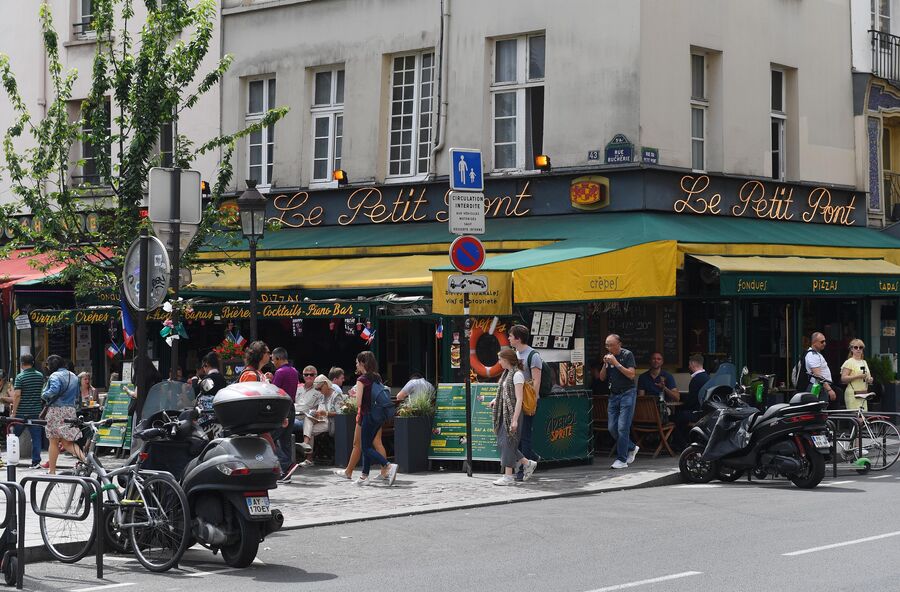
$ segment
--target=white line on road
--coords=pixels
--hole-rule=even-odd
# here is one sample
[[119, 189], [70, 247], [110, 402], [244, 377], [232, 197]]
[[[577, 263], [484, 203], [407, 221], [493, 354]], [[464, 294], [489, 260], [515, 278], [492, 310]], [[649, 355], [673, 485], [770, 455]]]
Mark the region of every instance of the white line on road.
[[102, 590], [105, 590], [135, 585], [134, 583], [117, 583], [113, 584], [103, 585], [83, 588], [73, 589], [68, 592], [90, 592]]
[[838, 481], [827, 483], [819, 486], [823, 487], [826, 487], [853, 483], [856, 481], [851, 480], [848, 480], [844, 481]]
[[870, 477], [873, 479], [882, 479], [889, 478], [892, 476], [890, 475], [882, 475], [878, 476]]
[[843, 542], [797, 551], [782, 554], [782, 556], [797, 556], [820, 551], [868, 542], [879, 540], [896, 536], [900, 536], [900, 531], [893, 532], [844, 542]]
[[226, 569], [222, 569], [211, 571], [198, 571], [191, 573], [185, 575], [185, 577], [202, 577], [206, 576], [219, 574], [226, 573], [239, 570], [239, 568], [228, 568]]
[[691, 571], [676, 574], [638, 581], [622, 584], [601, 588], [590, 591], [591, 592], [610, 592], [618, 590], [622, 590], [635, 587], [683, 578], [693, 576], [701, 575], [703, 572]]
[[717, 488], [723, 486], [719, 484], [687, 484], [683, 485], [674, 486], [677, 488]]

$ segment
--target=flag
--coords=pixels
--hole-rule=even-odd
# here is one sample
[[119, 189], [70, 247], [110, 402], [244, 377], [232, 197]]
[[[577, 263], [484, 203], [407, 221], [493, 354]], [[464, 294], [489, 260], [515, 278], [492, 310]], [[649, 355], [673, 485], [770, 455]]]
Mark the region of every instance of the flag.
[[442, 321], [439, 321], [436, 327], [435, 334], [435, 335], [437, 339], [442, 339], [443, 335], [443, 326]]
[[121, 309], [122, 325], [124, 342], [122, 350], [123, 348], [134, 349], [134, 338], [135, 330], [134, 323], [132, 319], [127, 305], [123, 296], [120, 301]]
[[375, 331], [369, 327], [365, 327], [360, 334], [360, 338], [367, 343], [370, 343], [374, 337]]
[[247, 340], [241, 335], [239, 329], [234, 332], [228, 331], [226, 333], [226, 338], [240, 348], [244, 348], [247, 344]]
[[[115, 356], [119, 354], [121, 348], [113, 342], [107, 346], [106, 351], [107, 356], [111, 359], [115, 358]], [[122, 347], [124, 347], [124, 343], [123, 345]]]

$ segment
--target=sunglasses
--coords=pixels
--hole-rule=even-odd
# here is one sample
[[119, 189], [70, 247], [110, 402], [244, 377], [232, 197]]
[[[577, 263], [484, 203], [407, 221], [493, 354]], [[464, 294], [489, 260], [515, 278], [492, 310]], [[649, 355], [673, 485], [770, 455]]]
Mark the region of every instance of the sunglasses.
[[313, 373], [304, 373], [303, 376], [306, 377], [314, 377], [317, 376]]
[[863, 346], [859, 346], [855, 345], [850, 347], [853, 350], [863, 350], [866, 348]]

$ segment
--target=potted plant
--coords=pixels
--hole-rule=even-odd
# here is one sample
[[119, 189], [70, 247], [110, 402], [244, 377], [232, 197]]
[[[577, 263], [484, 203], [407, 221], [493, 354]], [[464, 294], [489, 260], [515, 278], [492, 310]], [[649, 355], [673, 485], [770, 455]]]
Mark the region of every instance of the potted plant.
[[394, 422], [394, 432], [395, 458], [401, 473], [421, 472], [428, 470], [428, 455], [431, 439], [432, 421], [435, 411], [435, 405], [433, 397], [419, 396], [405, 402], [398, 408]]
[[357, 412], [357, 400], [353, 397], [348, 397], [340, 407], [340, 413], [333, 417], [334, 425], [334, 449], [335, 465], [339, 467], [345, 467], [349, 461], [350, 455], [352, 451]]
[[872, 391], [878, 394], [879, 411], [894, 412], [898, 411], [898, 395], [899, 386], [895, 381], [895, 374], [893, 370], [893, 362], [889, 356], [878, 356], [866, 359], [866, 363], [874, 380], [871, 386]]

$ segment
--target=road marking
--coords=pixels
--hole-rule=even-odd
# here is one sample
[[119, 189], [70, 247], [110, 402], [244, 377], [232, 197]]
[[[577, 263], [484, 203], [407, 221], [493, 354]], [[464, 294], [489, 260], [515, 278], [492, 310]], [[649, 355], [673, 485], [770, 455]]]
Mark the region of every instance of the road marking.
[[622, 584], [601, 588], [590, 591], [591, 592], [610, 592], [620, 590], [651, 584], [694, 576], [701, 575], [703, 572], [691, 571], [670, 575]]
[[90, 592], [102, 590], [105, 590], [135, 585], [134, 583], [116, 583], [112, 584], [90, 587], [73, 589], [68, 592]]
[[266, 565], [264, 562], [257, 557], [256, 559], [255, 557], [252, 563], [258, 565]]
[[198, 571], [191, 573], [185, 575], [185, 577], [202, 577], [206, 576], [219, 574], [226, 573], [239, 570], [239, 568], [226, 568], [228, 569], [223, 569], [211, 571]]
[[104, 562], [136, 562], [137, 559], [130, 557], [108, 556], [104, 556]]
[[847, 480], [845, 481], [838, 481], [827, 483], [820, 486], [822, 487], [826, 487], [847, 484], [856, 482], [852, 480]]
[[674, 486], [677, 488], [717, 488], [723, 486], [719, 484], [687, 484], [683, 485]]
[[890, 475], [882, 475], [878, 476], [870, 477], [873, 479], [882, 479], [889, 478], [892, 476]]
[[900, 536], [900, 531], [893, 532], [844, 542], [843, 542], [797, 551], [782, 554], [782, 556], [797, 556], [820, 551], [868, 542], [874, 541], [897, 536]]

